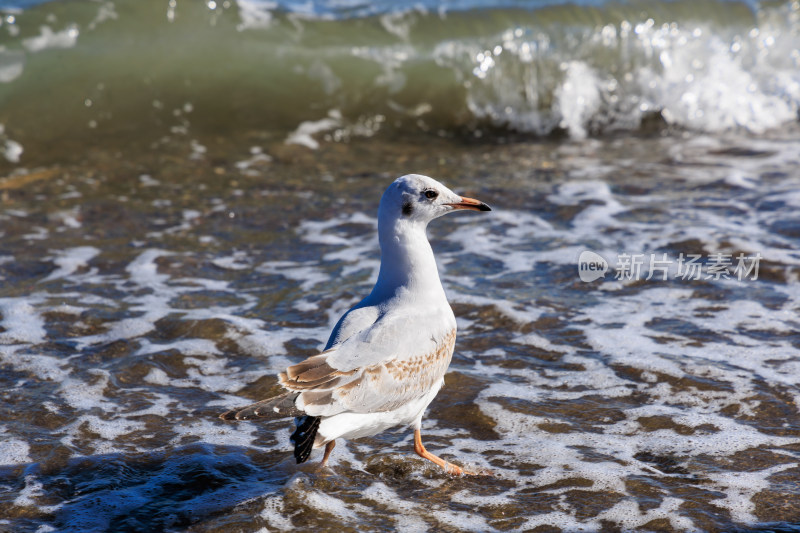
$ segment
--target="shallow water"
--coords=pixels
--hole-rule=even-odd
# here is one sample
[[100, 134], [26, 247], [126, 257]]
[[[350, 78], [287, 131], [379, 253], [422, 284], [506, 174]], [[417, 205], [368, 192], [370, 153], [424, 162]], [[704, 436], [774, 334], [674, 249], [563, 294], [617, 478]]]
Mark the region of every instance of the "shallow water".
[[[800, 283], [800, 151], [797, 2], [773, 5], [652, 3], [528, 9], [502, 3], [464, 3], [442, 11], [349, 3], [311, 14], [292, 2], [179, 5], [169, 20], [170, 4], [75, 1], [3, 10], [0, 32], [0, 401], [0, 531], [266, 531], [300, 529], [379, 531], [667, 531], [800, 530]], [[320, 350], [337, 318], [372, 287], [379, 263], [376, 230], [377, 200], [389, 182], [408, 171], [427, 174], [494, 207], [491, 213], [453, 215], [434, 222], [428, 230], [460, 329], [453, 364], [422, 425], [428, 449], [466, 468], [491, 470], [493, 477], [455, 479], [415, 456], [408, 428], [337, 445], [328, 471], [292, 464], [289, 423], [224, 423], [216, 417], [222, 411], [277, 392], [275, 372]], [[582, 282], [578, 259], [587, 250], [608, 263], [604, 277]], [[267, 79], [290, 63], [298, 66], [282, 89]], [[424, 83], [445, 69], [443, 85]], [[702, 268], [686, 275], [691, 255]], [[289, 36], [285, 49], [269, 45]], [[641, 260], [638, 274], [625, 268]]]
[[[153, 530], [250, 531], [314, 527], [405, 530], [620, 529], [719, 531], [800, 521], [797, 480], [800, 473], [798, 290], [800, 181], [796, 129], [761, 137], [678, 135], [573, 142], [455, 143], [451, 141], [326, 144], [314, 153], [303, 146], [263, 146], [273, 159], [243, 166], [253, 154], [228, 146], [186, 159], [141, 153], [135, 162], [98, 157], [70, 167], [49, 167], [20, 187], [4, 182], [0, 351], [3, 388], [0, 491], [5, 525], [15, 531]], [[488, 202], [496, 209], [485, 216], [456, 215], [435, 222], [429, 230], [460, 330], [452, 368], [422, 427], [430, 449], [459, 464], [493, 471], [491, 479], [454, 479], [414, 456], [410, 431], [403, 429], [337, 446], [328, 473], [292, 465], [288, 423], [223, 423], [217, 413], [276, 391], [274, 372], [320, 349], [338, 315], [368, 290], [378, 267], [375, 210], [380, 192], [395, 175], [411, 169], [437, 176], [455, 189]], [[614, 280], [618, 254], [666, 254], [674, 260], [681, 254], [761, 253], [758, 279], [679, 279], [674, 265], [666, 280]], [[578, 278], [577, 257], [583, 249], [598, 252], [612, 264], [607, 276], [587, 284]]]

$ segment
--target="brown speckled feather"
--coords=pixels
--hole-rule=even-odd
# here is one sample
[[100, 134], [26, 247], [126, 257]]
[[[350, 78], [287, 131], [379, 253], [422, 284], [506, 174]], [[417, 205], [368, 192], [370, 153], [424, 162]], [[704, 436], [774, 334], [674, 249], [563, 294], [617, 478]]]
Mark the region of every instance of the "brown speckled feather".
[[407, 359], [389, 359], [383, 363], [347, 371], [336, 370], [326, 363], [320, 361], [324, 354], [315, 356], [291, 367], [289, 371], [280, 374], [280, 383], [289, 390], [299, 392], [298, 405], [307, 412], [316, 415], [328, 415], [344, 411], [362, 412], [391, 410], [423, 395], [439, 382], [444, 375], [451, 359], [457, 331], [451, 330], [436, 346], [432, 352]]

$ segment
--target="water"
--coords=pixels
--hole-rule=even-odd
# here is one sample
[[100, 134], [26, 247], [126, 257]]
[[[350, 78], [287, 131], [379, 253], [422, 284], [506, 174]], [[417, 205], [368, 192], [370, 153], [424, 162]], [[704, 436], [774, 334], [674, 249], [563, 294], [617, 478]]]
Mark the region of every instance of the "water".
[[195, 140], [205, 147], [214, 137], [251, 134], [313, 146], [321, 139], [340, 141], [358, 137], [429, 134], [447, 137], [494, 136], [498, 131], [542, 135], [567, 133], [573, 139], [619, 131], [647, 131], [667, 125], [710, 133], [740, 128], [757, 134], [796, 121], [800, 96], [798, 37], [800, 11], [797, 2], [754, 5], [732, 2], [638, 2], [581, 6], [571, 4], [526, 8], [489, 3], [479, 9], [468, 2], [447, 8], [373, 6], [365, 14], [363, 4], [285, 4], [231, 0], [216, 2], [55, 2], [24, 10], [6, 10], [0, 30], [0, 146], [10, 163], [63, 162], [82, 158], [87, 146], [123, 150]]
[[[76, 1], [3, 7], [0, 31], [0, 432], [0, 528], [12, 531], [138, 531], [409, 530], [665, 531], [798, 530], [800, 456], [800, 284], [799, 5], [692, 2], [564, 5], [462, 2], [442, 8], [354, 3], [233, 3], [90, 2]], [[274, 373], [320, 349], [338, 316], [372, 287], [379, 262], [375, 218], [379, 196], [392, 179], [412, 171], [430, 175], [495, 208], [484, 216], [456, 215], [433, 222], [429, 233], [460, 328], [453, 365], [422, 426], [428, 449], [464, 467], [492, 470], [493, 478], [453, 479], [415, 456], [410, 432], [404, 428], [336, 446], [327, 473], [292, 464], [289, 423], [224, 423], [215, 417], [225, 409], [278, 392]], [[610, 263], [604, 278], [582, 283], [576, 261], [588, 249]], [[679, 277], [679, 255], [701, 255], [702, 279]], [[642, 254], [640, 279], [616, 279], [627, 255]], [[739, 255], [760, 258], [757, 279], [734, 272]], [[730, 254], [730, 276], [709, 275], [717, 253]], [[649, 269], [666, 254], [667, 270]]]

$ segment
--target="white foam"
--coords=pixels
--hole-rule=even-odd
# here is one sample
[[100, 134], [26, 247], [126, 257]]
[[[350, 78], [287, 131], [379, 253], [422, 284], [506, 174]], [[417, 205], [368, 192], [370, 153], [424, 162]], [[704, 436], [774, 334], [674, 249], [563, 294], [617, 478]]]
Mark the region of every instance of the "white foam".
[[89, 262], [100, 253], [99, 249], [89, 246], [83, 246], [59, 251], [52, 261], [58, 268], [52, 272], [45, 278], [41, 281], [45, 282], [63, 278], [70, 276], [79, 269], [86, 266]]
[[178, 402], [174, 397], [154, 391], [152, 387], [144, 387], [132, 390], [137, 393], [139, 398], [147, 400], [151, 405], [138, 410], [125, 412], [124, 416], [130, 418], [151, 415], [167, 418], [175, 415], [176, 411], [188, 411], [182, 402]]
[[143, 286], [158, 287], [162, 287], [169, 278], [167, 274], [159, 274], [157, 266], [155, 262], [158, 258], [172, 255], [168, 252], [156, 249], [150, 249], [144, 251], [133, 261], [126, 267], [130, 281]]
[[0, 426], [0, 465], [11, 465], [22, 464], [31, 462], [30, 454], [30, 448], [28, 443], [24, 441], [9, 435], [7, 427]]
[[337, 110], [332, 110], [328, 113], [328, 117], [315, 121], [304, 121], [292, 132], [288, 136], [285, 142], [287, 144], [299, 144], [315, 150], [319, 147], [319, 143], [312, 136], [316, 134], [334, 129], [342, 125], [342, 114]]
[[309, 301], [308, 299], [299, 299], [294, 302], [291, 306], [299, 311], [304, 312], [308, 312], [319, 311], [319, 306], [317, 303]]
[[[254, 147], [251, 150], [251, 157], [244, 160], [240, 161], [235, 164], [236, 168], [243, 172], [245, 175], [258, 176], [259, 172], [257, 169], [272, 162], [272, 157], [262, 152], [260, 147]], [[255, 148], [259, 151], [254, 151]]]
[[46, 228], [39, 226], [34, 226], [32, 229], [33, 231], [29, 233], [22, 236], [23, 239], [28, 240], [47, 240], [50, 236], [50, 232]]
[[449, 301], [452, 303], [460, 303], [469, 304], [477, 306], [489, 306], [493, 307], [501, 314], [511, 319], [519, 324], [527, 324], [535, 321], [541, 316], [542, 310], [519, 303], [514, 303], [475, 295], [452, 292]]
[[664, 497], [658, 507], [643, 510], [637, 502], [630, 499], [625, 499], [615, 504], [612, 508], [605, 510], [598, 514], [597, 521], [608, 520], [623, 527], [625, 531], [635, 530], [655, 520], [666, 519], [674, 531], [690, 531], [695, 530], [696, 526], [693, 521], [681, 513], [682, 499], [671, 497]]
[[58, 390], [58, 394], [68, 405], [77, 410], [82, 411], [88, 411], [95, 407], [99, 407], [103, 410], [109, 412], [114, 410], [115, 404], [107, 399], [104, 394], [110, 379], [110, 373], [106, 370], [98, 368], [89, 370], [89, 374], [95, 377], [92, 382], [85, 381], [72, 377], [65, 378]]
[[[317, 490], [311, 490], [303, 484], [300, 488], [304, 502], [318, 511], [331, 515], [339, 519], [345, 520], [351, 523], [356, 523], [360, 522], [358, 514], [351, 507], [365, 513], [371, 512], [367, 507], [354, 503], [346, 503], [339, 499]], [[294, 488], [298, 483], [296, 482], [287, 484], [289, 488]]]
[[[20, 143], [11, 139], [6, 139], [4, 142], [4, 147], [3, 154], [6, 159], [12, 163], [18, 163], [24, 150]], [[7, 76], [10, 74], [6, 70], [5, 75]], [[0, 71], [0, 76], [2, 76], [4, 72]]]
[[733, 519], [738, 522], [746, 524], [756, 524], [760, 522], [754, 513], [756, 507], [751, 498], [763, 490], [770, 488], [770, 483], [768, 479], [771, 475], [793, 468], [797, 468], [800, 463], [785, 463], [757, 471], [743, 471], [739, 472], [733, 471], [708, 475], [725, 493], [725, 497], [715, 500], [714, 504], [729, 510]]
[[[30, 215], [27, 211], [20, 209], [15, 209], [10, 209], [4, 210], [3, 216], [8, 215], [20, 218], [28, 217]], [[2, 126], [0, 123], [0, 133], [2, 133]]]
[[260, 517], [266, 521], [269, 527], [259, 531], [259, 533], [269, 533], [273, 530], [286, 531], [295, 531], [294, 524], [285, 516], [286, 514], [283, 497], [278, 495], [271, 495], [263, 498], [263, 509], [260, 513]]
[[244, 270], [250, 268], [249, 260], [245, 252], [238, 251], [230, 256], [224, 257], [219, 257], [213, 260], [211, 263], [220, 268], [228, 270]]
[[151, 175], [147, 174], [141, 174], [139, 177], [139, 183], [144, 187], [155, 187], [160, 186], [161, 182], [158, 180], [154, 179]]
[[437, 509], [435, 506], [431, 511], [431, 515], [443, 524], [455, 524], [459, 531], [467, 531], [484, 532], [494, 530], [485, 518], [472, 512], [464, 511], [455, 511], [448, 509]]
[[293, 262], [284, 261], [278, 262], [272, 261], [258, 266], [256, 270], [263, 273], [275, 274], [279, 274], [290, 280], [301, 281], [300, 288], [304, 291], [311, 289], [318, 284], [329, 281], [330, 277], [329, 274], [323, 271], [317, 266], [305, 265]]
[[59, 359], [55, 357], [37, 354], [26, 353], [25, 348], [26, 345], [18, 345], [6, 346], [0, 345], [0, 360], [18, 372], [26, 372], [40, 379], [48, 380], [59, 382], [66, 378], [70, 373], [67, 361]]
[[29, 344], [39, 344], [45, 342], [46, 334], [44, 321], [33, 304], [40, 299], [35, 296], [23, 298], [0, 298], [0, 315], [2, 315], [2, 322], [0, 322], [5, 331], [0, 332], [0, 344], [24, 343]]
[[[145, 423], [114, 416], [107, 419], [94, 415], [85, 414], [78, 417], [71, 423], [59, 429], [59, 433], [64, 435], [60, 440], [62, 444], [74, 450], [79, 450], [84, 454], [109, 454], [127, 451], [136, 451], [136, 447], [126, 444], [124, 439], [116, 440], [131, 433], [145, 429]], [[98, 436], [84, 445], [78, 443], [86, 438], [85, 430]]]
[[[548, 201], [561, 205], [576, 205], [585, 201], [595, 202], [584, 209], [572, 219], [572, 226], [588, 233], [595, 232], [597, 227], [616, 227], [620, 223], [614, 217], [628, 209], [616, 199], [607, 183], [597, 180], [588, 180], [584, 181], [571, 181], [559, 186], [557, 194], [548, 196]], [[601, 202], [598, 206], [596, 202]]]
[[115, 5], [111, 2], [104, 2], [99, 5], [97, 13], [92, 21], [88, 25], [88, 29], [93, 30], [99, 25], [110, 20], [118, 20], [118, 15], [115, 10]]
[[[524, 529], [533, 529], [540, 526], [551, 526], [556, 523], [562, 530], [571, 531], [588, 531], [598, 530], [601, 526], [600, 522], [592, 519], [586, 520], [579, 520], [574, 515], [574, 511], [553, 511], [532, 516], [525, 516]], [[568, 507], [565, 501], [561, 500], [557, 507]]]
[[[10, 83], [19, 77], [22, 73], [24, 69], [25, 58], [25, 54], [19, 51], [13, 50], [8, 50], [0, 48], [0, 83]], [[2, 128], [0, 128], [0, 135], [2, 132]]]
[[399, 495], [392, 489], [382, 482], [379, 481], [372, 484], [361, 492], [361, 498], [375, 502], [393, 511], [392, 516], [397, 530], [407, 532], [421, 532], [428, 531], [428, 527], [426, 523], [419, 515], [419, 510], [413, 503], [406, 500]]
[[128, 281], [147, 291], [141, 296], [130, 296], [126, 298], [130, 311], [142, 313], [138, 316], [126, 318], [110, 323], [106, 332], [80, 338], [80, 345], [85, 346], [102, 342], [110, 342], [121, 339], [131, 339], [145, 335], [155, 328], [155, 322], [168, 314], [171, 310], [169, 303], [171, 299], [181, 292], [180, 288], [168, 284], [169, 275], [158, 273], [157, 258], [172, 255], [164, 250], [149, 249], [144, 251], [131, 262], [125, 269], [128, 274]]
[[32, 507], [36, 506], [36, 498], [44, 495], [43, 484], [33, 475], [25, 475], [25, 486], [20, 491], [13, 504], [19, 507]]
[[168, 375], [163, 370], [159, 368], [154, 367], [150, 369], [148, 374], [144, 377], [144, 381], [151, 384], [165, 386], [170, 384], [170, 379]]
[[23, 45], [29, 52], [38, 52], [50, 48], [70, 48], [75, 46], [79, 33], [77, 26], [71, 26], [59, 32], [54, 32], [49, 26], [40, 26], [40, 35], [22, 40]]
[[186, 354], [201, 355], [201, 354], [210, 355], [216, 355], [220, 354], [214, 342], [206, 339], [192, 338], [194, 339], [183, 339], [165, 343], [153, 343], [145, 338], [140, 341], [140, 347], [134, 355], [141, 356], [173, 350]]
[[592, 68], [582, 61], [571, 61], [561, 67], [565, 72], [565, 78], [562, 84], [556, 89], [555, 94], [558, 109], [561, 115], [560, 126], [567, 130], [574, 139], [586, 139], [588, 122], [599, 111], [601, 106], [600, 81]]
[[241, 20], [241, 24], [236, 27], [240, 30], [263, 28], [269, 27], [272, 21], [272, 11], [278, 7], [278, 3], [270, 0], [236, 0]]
[[275, 449], [267, 446], [262, 433], [257, 432], [257, 428], [254, 424], [247, 422], [238, 422], [234, 424], [225, 423], [217, 420], [199, 419], [192, 422], [188, 422], [172, 428], [176, 435], [170, 442], [170, 446], [178, 446], [184, 444], [186, 437], [198, 437], [206, 444], [229, 446], [254, 447], [266, 450]]
[[[226, 392], [234, 392], [240, 390], [243, 383], [246, 383], [264, 374], [266, 372], [260, 371], [243, 375], [226, 376], [223, 373], [227, 364], [227, 359], [217, 359], [209, 358], [203, 359], [189, 358], [185, 358], [184, 361], [187, 365], [194, 365], [198, 368], [190, 368], [187, 370], [188, 382], [194, 386], [206, 390], [212, 390]], [[178, 386], [182, 380], [173, 380], [172, 384]]]

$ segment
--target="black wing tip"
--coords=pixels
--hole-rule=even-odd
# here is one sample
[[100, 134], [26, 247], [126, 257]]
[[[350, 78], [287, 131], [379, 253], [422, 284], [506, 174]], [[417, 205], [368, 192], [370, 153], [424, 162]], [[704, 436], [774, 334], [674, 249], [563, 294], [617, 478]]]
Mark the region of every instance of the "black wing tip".
[[297, 426], [290, 438], [291, 442], [295, 444], [294, 454], [297, 464], [304, 463], [309, 457], [313, 448], [317, 431], [319, 427], [321, 418], [307, 415], [298, 418], [297, 422]]

